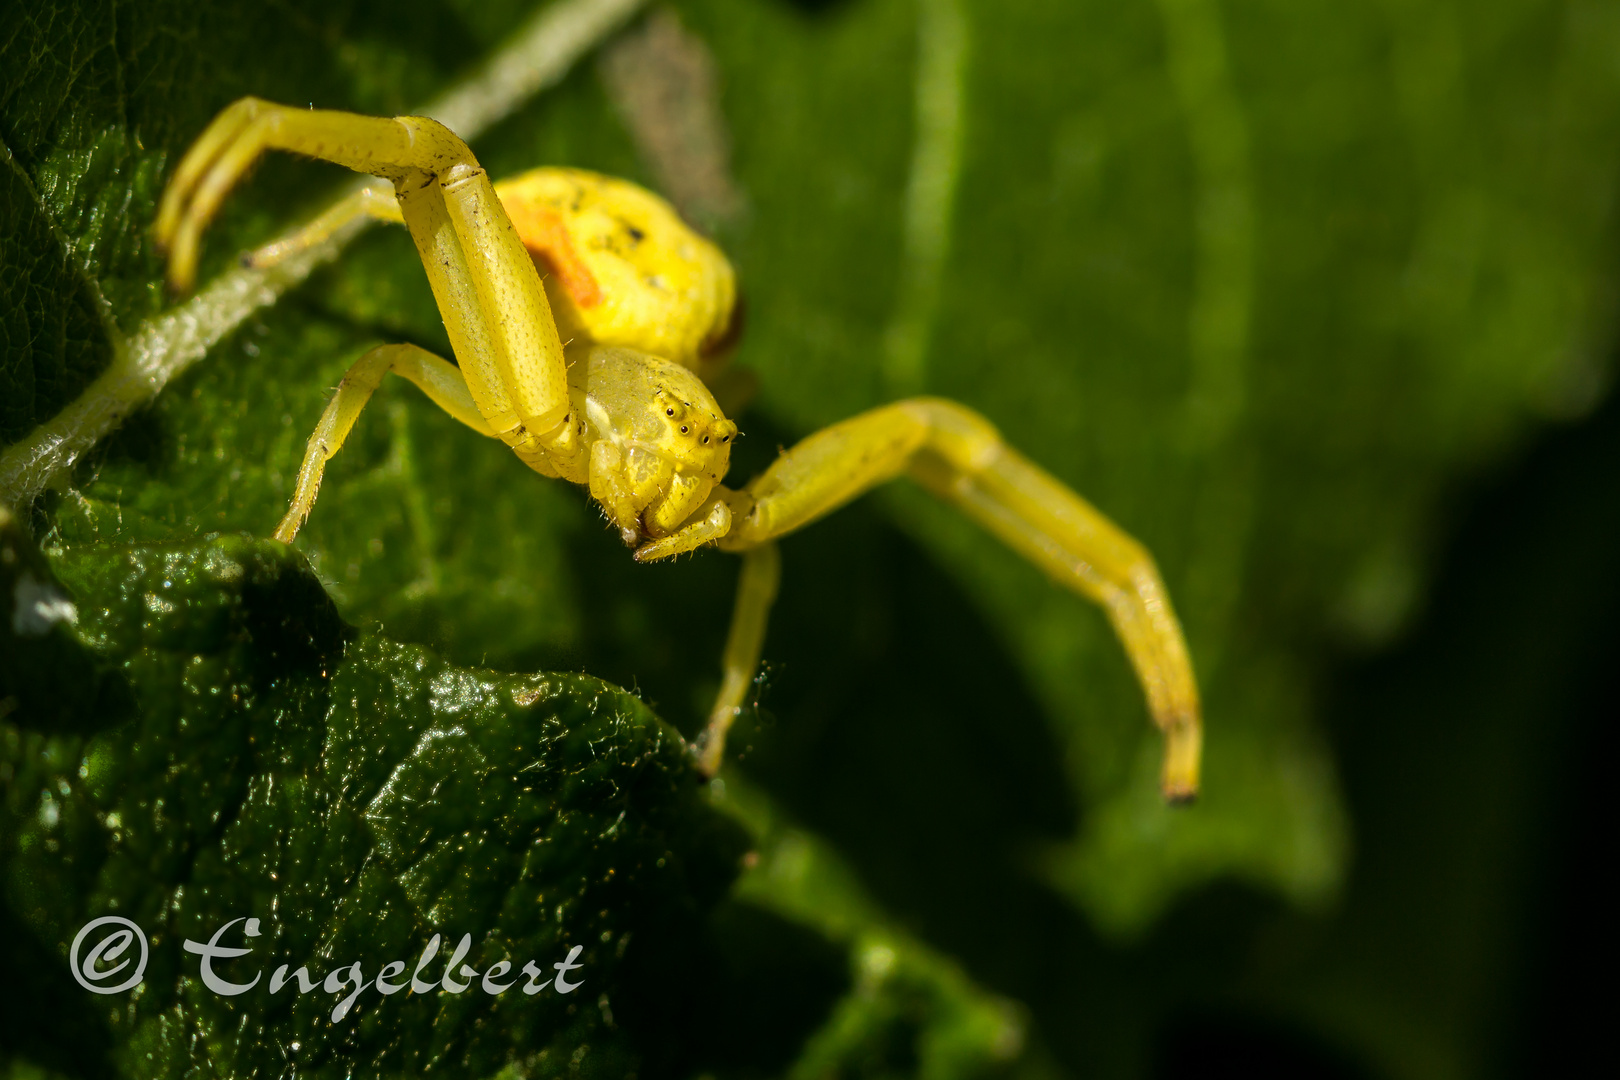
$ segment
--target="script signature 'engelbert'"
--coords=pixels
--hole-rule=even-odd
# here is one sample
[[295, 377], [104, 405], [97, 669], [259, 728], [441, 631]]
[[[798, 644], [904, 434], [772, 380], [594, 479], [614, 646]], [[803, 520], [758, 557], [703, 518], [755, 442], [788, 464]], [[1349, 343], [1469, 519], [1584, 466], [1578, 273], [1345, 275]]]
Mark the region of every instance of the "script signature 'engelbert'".
[[[531, 959], [518, 975], [509, 977], [513, 965], [503, 958], [481, 972], [463, 963], [472, 943], [472, 934], [464, 934], [452, 951], [438, 980], [422, 977], [440, 950], [441, 936], [435, 933], [423, 950], [408, 981], [399, 981], [407, 966], [399, 959], [385, 963], [373, 979], [366, 979], [360, 962], [334, 968], [317, 982], [303, 965], [289, 973], [290, 964], [277, 966], [266, 984], [269, 994], [277, 994], [296, 980], [300, 995], [320, 987], [333, 995], [350, 991], [332, 1010], [331, 1021], [342, 1021], [368, 986], [386, 997], [407, 989], [419, 994], [436, 992], [460, 994], [478, 984], [487, 995], [500, 995], [527, 977], [521, 988], [525, 995], [536, 995], [550, 986], [563, 995], [583, 986], [583, 981], [569, 981], [565, 976], [583, 966], [576, 962], [583, 946], [573, 945], [564, 961], [550, 965], [556, 975], [548, 975]], [[142, 981], [149, 954], [147, 937], [137, 924], [119, 916], [104, 916], [82, 926], [71, 945], [70, 962], [73, 975], [82, 987], [96, 994], [113, 994], [132, 989]], [[201, 981], [210, 991], [222, 996], [237, 996], [255, 989], [265, 975], [262, 968], [247, 982], [231, 982], [213, 969], [215, 960], [240, 960], [254, 949], [222, 945], [220, 940], [234, 926], [245, 921], [244, 934], [248, 939], [261, 936], [259, 918], [239, 917], [221, 926], [206, 943], [185, 939], [183, 949], [199, 956]], [[113, 985], [110, 980], [128, 968], [132, 959], [123, 955], [138, 941], [139, 959], [132, 973]], [[81, 958], [81, 949], [94, 931], [112, 926]]]

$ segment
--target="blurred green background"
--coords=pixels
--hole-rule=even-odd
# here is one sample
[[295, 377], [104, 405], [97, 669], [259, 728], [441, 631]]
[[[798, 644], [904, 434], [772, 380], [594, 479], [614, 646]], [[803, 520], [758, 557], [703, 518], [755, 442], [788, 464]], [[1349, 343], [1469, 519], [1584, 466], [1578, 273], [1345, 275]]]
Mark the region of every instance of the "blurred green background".
[[[730, 794], [760, 853], [727, 897], [696, 913], [692, 986], [676, 1003], [632, 970], [613, 994], [641, 1003], [604, 1020], [642, 1075], [1206, 1075], [1210, 1072], [1455, 1078], [1556, 1072], [1597, 1029], [1596, 1002], [1577, 991], [1595, 933], [1596, 770], [1612, 737], [1620, 419], [1612, 402], [1620, 165], [1620, 9], [1603, 2], [1392, 0], [1378, 3], [1032, 0], [696, 0], [655, 8], [473, 147], [496, 177], [551, 162], [622, 174], [669, 194], [734, 257], [748, 309], [737, 366], [757, 378], [731, 475], [739, 483], [797, 437], [858, 410], [919, 391], [960, 399], [1152, 548], [1185, 624], [1207, 704], [1207, 795], [1189, 811], [1163, 808], [1154, 788], [1158, 744], [1123, 656], [1101, 616], [916, 490], [899, 484], [788, 540], [758, 709], [738, 733]], [[529, 16], [527, 3], [427, 0], [225, 5], [28, 3], [0, 24], [0, 441], [13, 442], [75, 398], [128, 334], [167, 305], [146, 233], [168, 169], [214, 113], [240, 94], [383, 114], [406, 112], [457, 82]], [[343, 620], [380, 640], [423, 645], [460, 668], [584, 672], [630, 690], [689, 736], [714, 695], [736, 564], [713, 551], [671, 566], [634, 566], [578, 492], [537, 480], [497, 444], [479, 442], [403, 385], [384, 387], [338, 458], [298, 545]], [[368, 233], [336, 264], [245, 324], [19, 516], [87, 617], [124, 545], [199, 544], [211, 532], [268, 534], [329, 387], [366, 347], [395, 339], [449, 351], [409, 240], [399, 230]], [[72, 729], [4, 696], [8, 929], [63, 952], [29, 917], [43, 750]], [[202, 280], [320, 204], [344, 178], [325, 165], [267, 160], [209, 236]], [[104, 1022], [77, 998], [55, 1019], [20, 1011], [0, 1027], [14, 1069], [95, 1073], [94, 1060], [45, 1049]], [[141, 697], [140, 656], [118, 655]]]

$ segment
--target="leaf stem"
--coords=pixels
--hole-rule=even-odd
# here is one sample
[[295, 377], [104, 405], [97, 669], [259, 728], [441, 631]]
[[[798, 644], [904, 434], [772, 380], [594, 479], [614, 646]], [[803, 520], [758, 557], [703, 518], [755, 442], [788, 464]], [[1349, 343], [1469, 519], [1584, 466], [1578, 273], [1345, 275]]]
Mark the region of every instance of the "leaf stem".
[[885, 334], [883, 372], [887, 392], [895, 398], [919, 393], [926, 385], [927, 351], [938, 307], [941, 284], [950, 247], [956, 194], [962, 162], [964, 103], [970, 29], [961, 0], [919, 0], [918, 52], [915, 89], [915, 133], [912, 159], [904, 202], [902, 265], [896, 306]]

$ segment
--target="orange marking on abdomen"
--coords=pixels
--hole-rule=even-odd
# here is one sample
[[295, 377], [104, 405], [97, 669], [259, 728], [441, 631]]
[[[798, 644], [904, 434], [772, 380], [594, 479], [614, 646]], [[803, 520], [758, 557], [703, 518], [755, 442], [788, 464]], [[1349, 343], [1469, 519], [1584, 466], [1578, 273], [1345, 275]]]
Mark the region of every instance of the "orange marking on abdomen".
[[532, 255], [542, 260], [577, 306], [585, 309], [602, 303], [602, 292], [594, 276], [576, 250], [562, 217], [548, 207], [534, 203], [520, 197], [502, 202], [521, 240]]

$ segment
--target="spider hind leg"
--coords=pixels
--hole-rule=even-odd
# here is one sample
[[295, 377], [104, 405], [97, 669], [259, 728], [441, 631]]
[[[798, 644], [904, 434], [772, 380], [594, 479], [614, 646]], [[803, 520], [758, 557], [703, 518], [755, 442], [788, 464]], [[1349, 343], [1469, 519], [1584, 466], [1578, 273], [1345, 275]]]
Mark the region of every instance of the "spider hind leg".
[[1181, 803], [1195, 798], [1199, 781], [1201, 722], [1197, 690], [1184, 638], [1155, 565], [1144, 548], [1074, 492], [1007, 445], [989, 421], [961, 405], [944, 399], [918, 398], [875, 409], [815, 433], [787, 451], [733, 499], [732, 531], [718, 543], [726, 550], [746, 550], [779, 537], [830, 512], [878, 484], [905, 473], [980, 524], [1064, 586], [1102, 606], [1126, 650], [1145, 693], [1152, 718], [1166, 738], [1161, 784], [1166, 799]]

